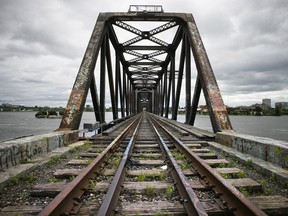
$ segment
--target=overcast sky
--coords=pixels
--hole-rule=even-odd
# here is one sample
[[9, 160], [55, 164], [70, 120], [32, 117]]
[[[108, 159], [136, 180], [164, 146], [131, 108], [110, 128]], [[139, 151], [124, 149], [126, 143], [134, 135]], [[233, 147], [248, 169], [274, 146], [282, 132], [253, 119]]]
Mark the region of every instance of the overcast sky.
[[192, 0], [132, 1], [124, 0], [118, 1], [107, 0], [103, 1], [97, 0], [51, 0], [47, 1], [33, 0], [0, 0], [0, 104], [5, 103], [28, 105], [53, 106], [61, 106], [65, 107], [83, 56], [99, 12], [126, 12], [130, 4], [161, 4], [166, 12], [179, 12], [192, 13], [196, 21], [217, 80], [225, 103], [230, 106], [249, 105], [256, 103], [261, 103], [263, 98], [271, 98], [273, 107], [275, 102], [288, 100], [288, 0]]

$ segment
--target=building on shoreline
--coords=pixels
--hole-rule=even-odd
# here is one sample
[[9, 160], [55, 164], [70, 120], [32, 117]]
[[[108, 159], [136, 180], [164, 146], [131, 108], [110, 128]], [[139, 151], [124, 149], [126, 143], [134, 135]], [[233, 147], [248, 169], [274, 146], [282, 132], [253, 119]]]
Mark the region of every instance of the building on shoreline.
[[284, 110], [288, 109], [288, 102], [276, 102], [275, 104], [275, 108], [282, 109], [286, 109]]

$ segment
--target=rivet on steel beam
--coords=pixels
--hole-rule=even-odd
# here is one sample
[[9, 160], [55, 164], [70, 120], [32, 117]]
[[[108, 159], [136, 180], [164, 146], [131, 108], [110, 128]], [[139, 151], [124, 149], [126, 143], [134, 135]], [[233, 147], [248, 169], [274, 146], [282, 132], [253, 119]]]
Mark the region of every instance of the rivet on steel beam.
[[201, 176], [200, 177], [201, 181], [202, 180], [206, 178], [208, 176], [203, 176], [205, 175]]
[[215, 185], [211, 185], [210, 184], [209, 189], [212, 189], [216, 187]]
[[223, 193], [221, 192], [216, 192], [216, 196], [219, 197], [223, 195]]
[[74, 197], [76, 198], [72, 198], [78, 203], [81, 203], [82, 202], [81, 198], [77, 197]]
[[89, 191], [89, 189], [85, 188], [80, 189], [85, 192], [83, 193], [88, 193]]

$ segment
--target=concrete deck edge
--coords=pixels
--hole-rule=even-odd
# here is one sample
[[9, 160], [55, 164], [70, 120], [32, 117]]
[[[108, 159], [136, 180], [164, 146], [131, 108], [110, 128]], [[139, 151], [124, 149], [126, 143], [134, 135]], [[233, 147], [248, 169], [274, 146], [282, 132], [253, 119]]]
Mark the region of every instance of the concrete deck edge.
[[16, 166], [24, 162], [29, 162], [37, 158], [42, 157], [46, 155], [56, 149], [62, 147], [66, 146], [70, 144], [79, 140], [78, 129], [73, 131], [64, 131], [54, 132], [38, 135], [17, 139], [6, 141], [0, 143], [0, 172], [4, 172], [12, 167]]
[[219, 132], [216, 134], [215, 141], [225, 146], [235, 149], [240, 152], [246, 154], [250, 155], [284, 168], [288, 168], [288, 142], [261, 137], [243, 134], [238, 133], [234, 131], [226, 131], [222, 132]]
[[276, 181], [281, 183], [283, 185], [288, 185], [288, 170], [284, 168], [282, 168], [276, 165], [269, 162], [263, 160], [257, 157], [251, 156], [252, 155], [242, 153], [237, 150], [230, 147], [222, 146], [224, 145], [214, 142], [208, 142], [208, 145], [214, 148], [223, 153], [227, 154], [234, 159], [240, 161], [245, 164], [249, 163], [256, 170], [265, 175], [270, 176], [270, 178]]
[[4, 172], [1, 172], [0, 179], [0, 189], [4, 187], [7, 182], [8, 182], [14, 177], [30, 171], [37, 168], [37, 167], [42, 165], [48, 163], [53, 156], [60, 156], [66, 153], [71, 149], [81, 145], [85, 144], [85, 141], [78, 141], [66, 147], [61, 147], [54, 150], [41, 157], [36, 158], [24, 164], [19, 164], [15, 166], [11, 167]]

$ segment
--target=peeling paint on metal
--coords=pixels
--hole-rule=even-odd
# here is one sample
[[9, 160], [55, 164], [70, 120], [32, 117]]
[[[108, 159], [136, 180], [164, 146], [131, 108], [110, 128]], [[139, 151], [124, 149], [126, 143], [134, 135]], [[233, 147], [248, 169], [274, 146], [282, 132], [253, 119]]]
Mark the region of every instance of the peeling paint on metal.
[[80, 109], [80, 107], [84, 92], [84, 90], [73, 90], [71, 94], [70, 99], [67, 105], [66, 110], [68, 110], [68, 115], [65, 117], [64, 122], [69, 125], [73, 119], [75, 112], [75, 111]]
[[76, 80], [76, 82], [74, 86], [74, 89], [80, 90], [83, 85], [83, 84], [87, 82], [89, 77], [88, 74], [89, 76], [89, 70], [92, 60], [92, 59], [89, 55], [84, 61], [79, 71], [78, 76]]

